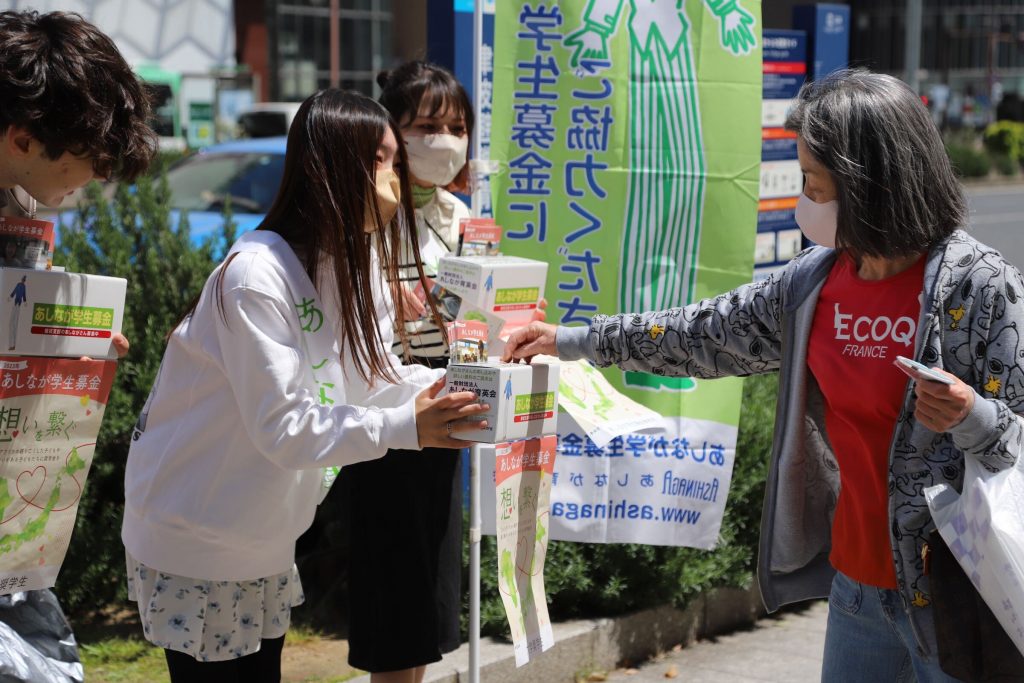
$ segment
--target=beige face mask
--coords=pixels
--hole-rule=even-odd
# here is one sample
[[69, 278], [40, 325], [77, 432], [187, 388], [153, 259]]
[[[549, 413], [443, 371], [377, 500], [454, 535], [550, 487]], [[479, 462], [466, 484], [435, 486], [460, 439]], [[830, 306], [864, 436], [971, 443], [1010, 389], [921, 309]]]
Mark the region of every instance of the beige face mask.
[[[376, 171], [375, 180], [375, 198], [384, 225], [388, 224], [396, 214], [401, 200], [401, 188], [398, 175], [391, 169]], [[364, 230], [369, 233], [375, 232], [378, 228], [371, 210], [368, 206], [366, 218], [364, 220]]]

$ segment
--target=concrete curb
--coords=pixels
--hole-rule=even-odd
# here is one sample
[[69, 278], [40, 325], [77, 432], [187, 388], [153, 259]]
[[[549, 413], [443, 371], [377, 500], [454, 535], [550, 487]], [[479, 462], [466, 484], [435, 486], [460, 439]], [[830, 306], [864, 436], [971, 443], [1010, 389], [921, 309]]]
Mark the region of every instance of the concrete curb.
[[[555, 646], [521, 669], [516, 668], [511, 643], [486, 637], [480, 644], [481, 682], [498, 683], [573, 682], [578, 674], [611, 670], [625, 663], [638, 663], [681, 643], [685, 646], [699, 639], [722, 634], [753, 623], [765, 613], [758, 590], [716, 589], [698, 596], [684, 610], [668, 607], [653, 608], [613, 618], [568, 621], [554, 625]], [[468, 644], [463, 644], [459, 649], [445, 656], [442, 661], [428, 666], [423, 683], [465, 683], [468, 679]], [[353, 683], [369, 683], [369, 675], [353, 679]]]

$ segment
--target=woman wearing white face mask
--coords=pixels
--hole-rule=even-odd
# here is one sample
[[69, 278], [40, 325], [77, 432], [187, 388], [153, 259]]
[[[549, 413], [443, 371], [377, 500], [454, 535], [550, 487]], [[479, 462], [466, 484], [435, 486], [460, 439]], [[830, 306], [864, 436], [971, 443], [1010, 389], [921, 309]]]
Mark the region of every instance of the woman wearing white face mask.
[[[822, 681], [955, 681], [939, 664], [953, 649], [939, 650], [932, 605], [933, 596], [922, 553], [934, 527], [922, 490], [945, 481], [959, 487], [969, 457], [995, 472], [1016, 465], [1024, 437], [1024, 281], [1016, 267], [960, 229], [967, 221], [966, 203], [938, 133], [920, 99], [898, 79], [864, 71], [844, 71], [803, 87], [785, 126], [796, 134], [805, 184], [795, 215], [802, 232], [821, 246], [810, 248], [768, 279], [680, 309], [634, 315], [596, 316], [588, 327], [561, 328], [535, 323], [510, 337], [505, 359], [551, 354], [637, 371], [708, 378], [780, 372], [778, 415], [762, 525], [758, 577], [769, 610], [806, 598], [831, 597]], [[898, 354], [931, 366], [947, 383], [893, 365]], [[1024, 676], [1024, 658], [1005, 663]], [[1017, 654], [1008, 638], [1000, 653]]]
[[[415, 60], [377, 76], [382, 92], [379, 99], [400, 127], [407, 152], [417, 227], [418, 244], [427, 278], [436, 277], [438, 259], [455, 251], [458, 242], [460, 221], [471, 216], [468, 207], [448, 190], [452, 188], [465, 189], [467, 174], [467, 153], [474, 122], [474, 115], [468, 94], [451, 73], [442, 67]], [[447, 355], [447, 347], [438, 329], [424, 315], [424, 293], [416, 273], [407, 268], [402, 274], [410, 316], [407, 325], [409, 354], [418, 362], [441, 363]]]

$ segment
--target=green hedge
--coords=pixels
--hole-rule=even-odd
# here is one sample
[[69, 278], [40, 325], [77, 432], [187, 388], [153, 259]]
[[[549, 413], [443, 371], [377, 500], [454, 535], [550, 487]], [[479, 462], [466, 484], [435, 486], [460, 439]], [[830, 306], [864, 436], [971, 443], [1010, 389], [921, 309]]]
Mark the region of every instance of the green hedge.
[[991, 158], [993, 166], [1000, 175], [1010, 177], [1017, 175], [1020, 169], [1020, 162], [1007, 155], [1001, 154], [993, 154]]
[[984, 150], [980, 150], [968, 145], [947, 142], [946, 147], [950, 160], [955, 171], [963, 178], [979, 178], [987, 176], [990, 172], [992, 167], [992, 160]]
[[1024, 158], [1024, 123], [1013, 121], [997, 121], [987, 126], [983, 134], [983, 142], [985, 149], [995, 156], [1006, 157], [1019, 164]]

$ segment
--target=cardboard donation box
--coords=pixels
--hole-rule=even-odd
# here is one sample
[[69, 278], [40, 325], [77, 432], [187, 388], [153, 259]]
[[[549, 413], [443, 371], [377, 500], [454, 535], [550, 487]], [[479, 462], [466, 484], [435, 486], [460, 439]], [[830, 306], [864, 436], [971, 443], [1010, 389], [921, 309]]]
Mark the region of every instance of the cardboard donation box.
[[499, 318], [505, 322], [503, 335], [529, 323], [543, 296], [548, 267], [547, 263], [524, 258], [505, 256], [447, 256], [441, 258], [438, 267], [437, 286], [443, 290], [438, 297], [443, 307], [451, 312], [453, 317], [466, 318], [467, 311], [482, 311], [485, 315]]
[[111, 342], [113, 335], [121, 331], [127, 283], [124, 279], [96, 275], [16, 268], [0, 268], [0, 326], [7, 326], [6, 334], [0, 334], [0, 353], [34, 356], [107, 358], [116, 359], [116, 353]]
[[491, 407], [487, 412], [472, 419], [476, 421], [487, 421], [488, 427], [456, 433], [458, 439], [492, 444], [553, 434], [557, 431], [559, 364], [536, 362], [531, 365], [471, 363], [448, 365], [447, 388], [449, 392], [472, 391]]

